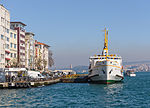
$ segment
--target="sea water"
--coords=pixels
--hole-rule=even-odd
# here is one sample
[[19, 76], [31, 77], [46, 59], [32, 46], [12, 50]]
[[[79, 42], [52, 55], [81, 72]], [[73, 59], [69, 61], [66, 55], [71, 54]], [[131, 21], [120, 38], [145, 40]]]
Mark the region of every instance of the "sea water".
[[150, 72], [138, 72], [136, 77], [125, 77], [124, 81], [120, 83], [110, 84], [106, 85], [104, 84], [98, 84], [78, 83], [58, 83], [53, 85], [41, 87], [34, 88], [20, 89], [0, 89], [0, 107], [37, 107], [41, 108], [45, 107], [64, 108], [68, 107], [72, 108], [125, 108], [133, 107], [140, 108], [149, 108], [150, 106]]

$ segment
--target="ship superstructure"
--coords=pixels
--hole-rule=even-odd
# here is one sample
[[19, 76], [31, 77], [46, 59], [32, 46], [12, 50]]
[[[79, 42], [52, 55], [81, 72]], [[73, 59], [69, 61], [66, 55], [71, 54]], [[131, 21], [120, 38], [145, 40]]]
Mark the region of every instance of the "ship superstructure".
[[98, 55], [92, 56], [90, 58], [89, 75], [88, 76], [90, 82], [95, 83], [106, 83], [106, 84], [115, 82], [123, 80], [124, 76], [123, 78], [122, 64], [122, 60], [121, 56], [118, 56], [114, 54], [109, 55], [108, 52], [108, 29], [107, 31], [105, 27], [105, 36], [104, 47], [102, 53], [102, 55]]

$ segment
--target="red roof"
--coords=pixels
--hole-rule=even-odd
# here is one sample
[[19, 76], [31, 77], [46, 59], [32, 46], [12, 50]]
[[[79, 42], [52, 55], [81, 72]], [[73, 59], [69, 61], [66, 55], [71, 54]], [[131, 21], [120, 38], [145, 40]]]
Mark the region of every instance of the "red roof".
[[44, 43], [38, 42], [36, 39], [35, 43], [36, 42], [35, 44], [43, 45], [49, 47], [50, 47], [50, 46]]

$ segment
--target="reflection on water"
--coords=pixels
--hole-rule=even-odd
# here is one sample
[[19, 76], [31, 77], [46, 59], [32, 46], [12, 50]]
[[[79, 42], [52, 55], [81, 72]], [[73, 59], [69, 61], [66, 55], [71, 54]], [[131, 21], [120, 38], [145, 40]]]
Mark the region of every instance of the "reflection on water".
[[[124, 82], [119, 82], [121, 83], [107, 84], [108, 85], [102, 84], [90, 84], [90, 88], [93, 88], [93, 91], [89, 91], [91, 92], [90, 93], [91, 97], [93, 95], [95, 95], [96, 101], [96, 105], [102, 105], [106, 107], [113, 107], [114, 105], [116, 106], [121, 104], [119, 103], [125, 101], [120, 98], [122, 96], [122, 92], [124, 88]], [[92, 92], [94, 93], [91, 95]], [[94, 99], [90, 100], [93, 101], [93, 100]]]
[[123, 83], [113, 83], [115, 84], [110, 84], [105, 87], [104, 86], [104, 91], [105, 89], [108, 95], [112, 95], [116, 93], [120, 93], [120, 92], [123, 88]]
[[0, 101], [0, 106], [10, 106], [14, 104], [14, 99], [15, 99], [17, 95], [16, 94], [16, 90], [10, 90], [6, 89], [8, 90], [3, 89], [1, 90]]
[[105, 106], [110, 107], [112, 107], [112, 105], [116, 105], [114, 106], [120, 105], [120, 102], [124, 100], [121, 100], [120, 95], [121, 97], [121, 93], [123, 89], [123, 85], [125, 84], [121, 83], [116, 83], [114, 84], [110, 84], [105, 87], [104, 88], [105, 92], [106, 90], [106, 94], [104, 94], [104, 96]]

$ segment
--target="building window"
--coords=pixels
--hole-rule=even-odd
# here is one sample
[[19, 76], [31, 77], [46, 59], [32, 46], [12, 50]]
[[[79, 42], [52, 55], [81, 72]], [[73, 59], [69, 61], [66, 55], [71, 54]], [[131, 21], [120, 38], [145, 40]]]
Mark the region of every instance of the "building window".
[[2, 35], [1, 34], [1, 39], [4, 40], [4, 36]]
[[16, 58], [16, 53], [14, 53], [14, 57]]
[[16, 48], [16, 44], [14, 44], [14, 48]]
[[16, 34], [14, 34], [14, 38], [16, 39]]
[[7, 33], [9, 33], [9, 29], [5, 29], [7, 30]]
[[11, 57], [13, 57], [13, 53], [11, 53]]
[[9, 44], [6, 44], [6, 48], [9, 49]]
[[10, 45], [12, 49], [13, 43], [10, 44]]
[[1, 58], [5, 59], [4, 58], [4, 54], [1, 54]]
[[10, 33], [10, 37], [12, 37], [13, 33]]
[[9, 43], [9, 38], [7, 36], [7, 40]]

